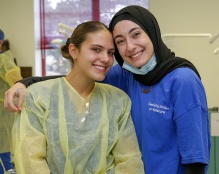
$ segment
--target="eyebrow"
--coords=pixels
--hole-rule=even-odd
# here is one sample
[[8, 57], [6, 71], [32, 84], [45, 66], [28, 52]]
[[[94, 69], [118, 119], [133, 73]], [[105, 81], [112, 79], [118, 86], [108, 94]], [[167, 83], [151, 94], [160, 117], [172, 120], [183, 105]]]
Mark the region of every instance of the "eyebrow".
[[[142, 29], [139, 27], [135, 27], [131, 29], [128, 33], [130, 34], [132, 32], [137, 29]], [[122, 35], [119, 35], [115, 36], [114, 40], [117, 38], [122, 37]]]
[[[102, 46], [103, 45], [95, 44], [90, 45], [92, 46], [96, 46], [102, 48], [106, 48]], [[114, 52], [115, 48], [111, 48], [108, 50], [113, 50]]]

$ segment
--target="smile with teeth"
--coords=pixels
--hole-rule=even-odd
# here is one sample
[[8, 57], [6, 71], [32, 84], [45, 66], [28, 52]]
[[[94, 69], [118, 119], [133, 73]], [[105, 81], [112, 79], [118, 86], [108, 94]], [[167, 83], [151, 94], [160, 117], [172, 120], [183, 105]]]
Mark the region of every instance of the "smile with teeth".
[[141, 54], [143, 53], [141, 52], [140, 52], [136, 54], [131, 56], [131, 58], [134, 58], [140, 55]]
[[94, 65], [94, 67], [101, 70], [105, 70], [107, 68], [102, 66], [96, 65]]

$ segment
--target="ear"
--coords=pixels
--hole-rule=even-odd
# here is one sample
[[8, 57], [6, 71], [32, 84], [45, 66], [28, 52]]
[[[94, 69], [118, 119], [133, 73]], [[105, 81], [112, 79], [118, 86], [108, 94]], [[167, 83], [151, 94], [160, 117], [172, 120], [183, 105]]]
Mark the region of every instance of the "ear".
[[70, 43], [72, 44], [69, 44], [69, 53], [73, 59], [74, 61], [77, 57], [77, 49], [74, 44]]

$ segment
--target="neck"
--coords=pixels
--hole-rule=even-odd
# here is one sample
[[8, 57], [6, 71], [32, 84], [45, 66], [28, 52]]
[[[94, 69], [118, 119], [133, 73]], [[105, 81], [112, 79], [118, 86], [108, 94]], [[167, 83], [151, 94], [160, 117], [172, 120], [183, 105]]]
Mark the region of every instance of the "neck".
[[85, 98], [90, 94], [94, 87], [95, 83], [95, 82], [96, 81], [85, 78], [83, 78], [76, 72], [71, 71], [65, 78], [66, 78], [66, 79], [73, 88], [84, 98]]

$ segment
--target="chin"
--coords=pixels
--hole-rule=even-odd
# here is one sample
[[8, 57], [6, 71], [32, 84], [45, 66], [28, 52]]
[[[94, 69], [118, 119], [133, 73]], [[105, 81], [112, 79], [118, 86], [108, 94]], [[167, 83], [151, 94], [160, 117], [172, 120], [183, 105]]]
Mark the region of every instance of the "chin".
[[142, 67], [144, 65], [142, 61], [138, 60], [139, 61], [131, 61], [129, 62], [127, 61], [129, 64], [137, 68]]
[[143, 65], [144, 67], [144, 64], [138, 64], [140, 63], [136, 64], [130, 64], [136, 68], [140, 69]]
[[103, 81], [104, 80], [106, 76], [102, 77], [97, 77], [96, 76], [95, 81]]

